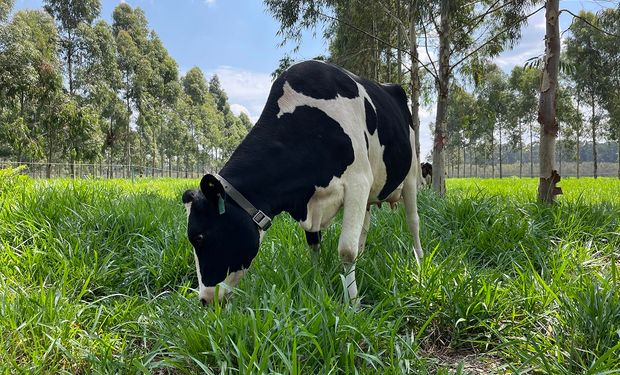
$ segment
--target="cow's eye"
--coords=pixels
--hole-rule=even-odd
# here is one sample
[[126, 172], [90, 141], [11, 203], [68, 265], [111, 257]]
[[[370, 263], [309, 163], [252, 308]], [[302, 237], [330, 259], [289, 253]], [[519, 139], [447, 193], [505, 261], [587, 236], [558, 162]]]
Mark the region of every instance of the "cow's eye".
[[193, 237], [193, 243], [198, 245], [201, 244], [204, 238], [205, 237], [201, 234], [200, 234]]

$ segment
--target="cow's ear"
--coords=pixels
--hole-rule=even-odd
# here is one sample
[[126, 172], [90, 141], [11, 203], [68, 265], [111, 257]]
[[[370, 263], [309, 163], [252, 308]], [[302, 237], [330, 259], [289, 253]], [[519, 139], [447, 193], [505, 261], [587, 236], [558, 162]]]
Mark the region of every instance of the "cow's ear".
[[184, 204], [192, 203], [197, 197], [198, 192], [195, 190], [187, 190], [183, 193], [182, 198], [183, 205]]
[[224, 197], [224, 189], [222, 185], [218, 179], [214, 176], [210, 174], [206, 174], [202, 179], [200, 185], [201, 190], [208, 202], [214, 203], [218, 201], [218, 198]]

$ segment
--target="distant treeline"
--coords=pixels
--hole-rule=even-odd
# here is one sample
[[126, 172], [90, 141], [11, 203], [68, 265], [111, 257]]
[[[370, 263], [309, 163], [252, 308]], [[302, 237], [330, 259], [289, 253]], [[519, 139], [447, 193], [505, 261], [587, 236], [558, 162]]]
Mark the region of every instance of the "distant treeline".
[[[98, 163], [125, 165], [122, 175], [128, 175], [132, 165], [148, 166], [151, 170], [178, 169], [200, 170], [219, 167], [252, 126], [250, 119], [243, 113], [237, 117], [231, 112], [227, 96], [215, 74], [208, 83], [202, 71], [195, 66], [180, 78], [177, 63], [169, 54], [156, 33], [149, 27], [144, 11], [121, 2], [113, 11], [111, 25], [100, 18], [100, 0], [44, 0], [44, 10], [21, 10], [11, 14], [13, 0], [0, 0], [0, 159], [48, 163], [47, 174], [51, 173], [52, 162], [69, 163], [74, 176], [76, 163]], [[114, 173], [111, 167], [107, 174]]]

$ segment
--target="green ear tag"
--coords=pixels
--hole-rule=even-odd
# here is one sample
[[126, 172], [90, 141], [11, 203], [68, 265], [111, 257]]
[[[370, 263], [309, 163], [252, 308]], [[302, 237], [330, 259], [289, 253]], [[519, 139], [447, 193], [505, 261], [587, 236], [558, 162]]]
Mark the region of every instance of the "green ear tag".
[[225, 204], [224, 200], [220, 194], [218, 194], [218, 206], [219, 214], [221, 215], [225, 213]]

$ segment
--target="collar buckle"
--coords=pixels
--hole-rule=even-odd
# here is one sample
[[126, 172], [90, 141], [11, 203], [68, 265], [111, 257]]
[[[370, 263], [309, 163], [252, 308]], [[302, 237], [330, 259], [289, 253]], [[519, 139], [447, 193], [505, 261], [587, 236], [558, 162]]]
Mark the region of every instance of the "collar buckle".
[[261, 230], [266, 231], [271, 225], [271, 219], [265, 214], [260, 210], [258, 210], [254, 216], [252, 218], [253, 221], [258, 225]]

